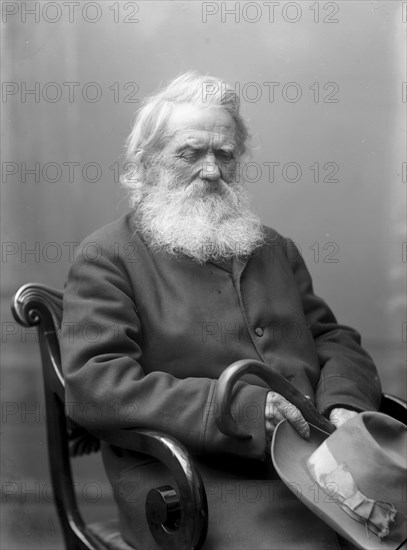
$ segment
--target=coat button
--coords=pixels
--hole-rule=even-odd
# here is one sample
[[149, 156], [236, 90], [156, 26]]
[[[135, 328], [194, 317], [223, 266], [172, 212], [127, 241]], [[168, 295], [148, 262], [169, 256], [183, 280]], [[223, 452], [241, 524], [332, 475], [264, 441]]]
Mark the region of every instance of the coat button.
[[256, 327], [254, 332], [255, 332], [256, 335], [260, 337], [263, 336], [264, 332], [264, 330], [260, 327]]

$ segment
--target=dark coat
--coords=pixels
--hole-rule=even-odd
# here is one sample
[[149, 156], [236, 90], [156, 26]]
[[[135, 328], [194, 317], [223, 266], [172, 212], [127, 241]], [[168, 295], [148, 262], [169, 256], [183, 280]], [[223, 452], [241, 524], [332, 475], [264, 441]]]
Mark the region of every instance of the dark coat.
[[235, 259], [231, 267], [210, 263], [200, 265], [188, 258], [176, 258], [149, 250], [133, 226], [129, 214], [91, 234], [79, 247], [68, 278], [64, 296], [64, 311], [61, 336], [62, 363], [66, 382], [66, 398], [68, 413], [85, 428], [142, 427], [165, 432], [177, 438], [195, 455], [238, 455], [252, 459], [265, 460], [265, 437], [264, 412], [267, 389], [259, 379], [249, 378], [237, 385], [232, 405], [237, 421], [253, 437], [239, 440], [224, 436], [217, 430], [211, 404], [218, 377], [229, 364], [239, 359], [254, 358], [272, 365], [315, 403], [320, 412], [327, 415], [334, 406], [345, 406], [359, 411], [378, 409], [381, 391], [376, 369], [371, 359], [360, 346], [360, 335], [351, 328], [338, 324], [331, 310], [313, 291], [311, 278], [302, 258], [293, 242], [266, 227], [267, 242], [246, 261]]

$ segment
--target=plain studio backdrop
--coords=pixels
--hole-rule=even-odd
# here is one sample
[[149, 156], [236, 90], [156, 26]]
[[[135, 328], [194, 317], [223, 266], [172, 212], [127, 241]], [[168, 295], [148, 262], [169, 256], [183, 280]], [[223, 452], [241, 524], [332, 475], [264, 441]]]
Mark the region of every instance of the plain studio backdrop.
[[[34, 331], [20, 328], [12, 319], [9, 305], [13, 293], [25, 282], [40, 282], [62, 289], [77, 244], [91, 232], [127, 211], [127, 201], [118, 181], [124, 167], [124, 141], [143, 98], [180, 73], [189, 70], [222, 77], [240, 91], [242, 111], [252, 129], [252, 155], [240, 168], [248, 183], [254, 207], [264, 222], [296, 241], [313, 276], [315, 291], [330, 304], [339, 321], [360, 330], [363, 344], [376, 361], [385, 391], [404, 397], [406, 384], [403, 352], [405, 340], [404, 293], [405, 285], [405, 194], [406, 172], [405, 143], [405, 49], [406, 3], [397, 1], [285, 2], [103, 2], [2, 2], [3, 48], [2, 73], [2, 308], [2, 488], [3, 518], [2, 549], [55, 549], [62, 546], [48, 475], [40, 362]], [[78, 499], [88, 517], [99, 518], [112, 514], [111, 495], [97, 456], [76, 461]]]

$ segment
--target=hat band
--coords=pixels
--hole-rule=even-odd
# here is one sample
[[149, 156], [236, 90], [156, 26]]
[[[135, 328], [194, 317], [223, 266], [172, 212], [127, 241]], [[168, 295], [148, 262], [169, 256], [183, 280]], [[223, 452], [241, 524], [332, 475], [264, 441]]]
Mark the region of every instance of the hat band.
[[380, 501], [375, 501], [367, 497], [359, 490], [355, 481], [345, 461], [339, 465], [325, 442], [308, 458], [307, 465], [310, 473], [322, 490], [350, 516], [354, 519], [365, 524], [371, 531], [381, 539], [389, 535], [390, 529], [389, 525], [396, 519], [397, 510], [392, 503]]

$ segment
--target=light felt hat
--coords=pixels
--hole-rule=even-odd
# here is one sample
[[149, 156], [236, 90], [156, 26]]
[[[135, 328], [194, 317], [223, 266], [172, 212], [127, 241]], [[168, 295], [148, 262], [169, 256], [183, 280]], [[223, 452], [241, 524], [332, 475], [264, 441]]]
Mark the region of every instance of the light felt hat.
[[397, 550], [407, 539], [407, 426], [383, 413], [364, 412], [351, 419], [330, 435], [311, 425], [311, 435], [309, 440], [303, 440], [285, 419], [275, 429], [272, 445], [272, 455], [275, 468], [283, 481], [297, 496], [301, 501], [343, 537], [362, 550]]

